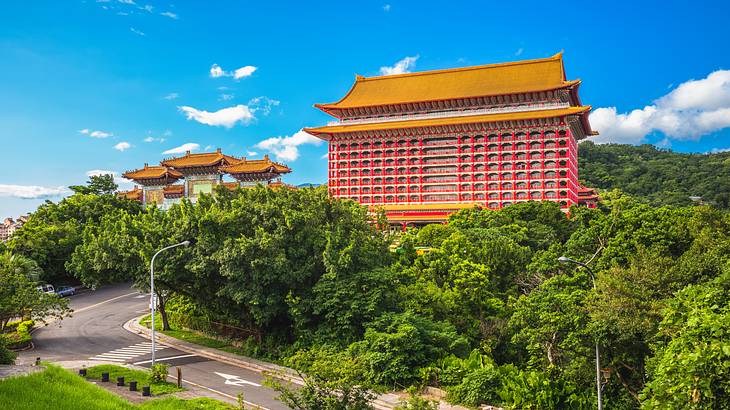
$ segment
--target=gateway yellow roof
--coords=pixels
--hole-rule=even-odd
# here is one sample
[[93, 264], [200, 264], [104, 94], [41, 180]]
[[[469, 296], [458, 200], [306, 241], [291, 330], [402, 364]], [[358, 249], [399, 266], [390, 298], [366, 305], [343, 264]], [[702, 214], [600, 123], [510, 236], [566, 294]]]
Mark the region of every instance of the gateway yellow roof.
[[248, 160], [244, 158], [240, 160], [240, 161], [228, 166], [221, 167], [222, 171], [232, 174], [245, 173], [254, 173], [271, 172], [283, 174], [291, 172], [291, 169], [285, 165], [271, 161], [266, 154], [262, 160]]
[[167, 178], [174, 179], [182, 178], [182, 174], [172, 169], [170, 169], [164, 166], [149, 166], [145, 164], [144, 168], [125, 172], [122, 176], [125, 178], [134, 180]]
[[356, 81], [348, 93], [338, 102], [326, 104], [314, 104], [324, 110], [420, 102], [501, 95], [535, 91], [544, 91], [557, 89], [577, 84], [580, 80], [566, 81], [562, 57], [562, 52], [552, 57], [541, 59], [468, 67], [384, 76], [368, 77], [356, 76]]
[[191, 154], [188, 150], [185, 155], [181, 157], [175, 157], [161, 161], [161, 165], [176, 168], [199, 167], [216, 166], [232, 164], [238, 162], [240, 159], [223, 154], [220, 150], [215, 152]]
[[[591, 106], [581, 106], [556, 109], [478, 115], [458, 117], [425, 119], [359, 124], [326, 126], [314, 128], [305, 128], [304, 131], [314, 135], [332, 134], [367, 131], [378, 131], [390, 129], [403, 129], [433, 126], [484, 123], [504, 121], [536, 119], [559, 117], [570, 115], [584, 114], [590, 111]], [[584, 131], [589, 135], [593, 132], [589, 128]], [[588, 127], [588, 122], [584, 121], [586, 127]]]

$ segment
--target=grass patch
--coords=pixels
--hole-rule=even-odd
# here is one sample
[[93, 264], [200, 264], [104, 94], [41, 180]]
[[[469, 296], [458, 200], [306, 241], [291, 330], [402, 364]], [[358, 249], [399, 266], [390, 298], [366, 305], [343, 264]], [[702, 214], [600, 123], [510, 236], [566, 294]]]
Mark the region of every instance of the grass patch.
[[[156, 312], [155, 321], [155, 330], [165, 335], [191, 343], [206, 347], [213, 348], [239, 355], [246, 356], [251, 356], [246, 350], [233, 345], [230, 342], [205, 335], [195, 331], [182, 329], [174, 329], [163, 331], [161, 317]], [[149, 328], [151, 327], [150, 319], [151, 315], [145, 315], [139, 322], [140, 325]], [[271, 359], [265, 359], [271, 361]]]
[[176, 384], [168, 382], [160, 383], [153, 383], [151, 379], [151, 375], [149, 371], [137, 370], [115, 365], [99, 365], [87, 368], [87, 378], [100, 380], [102, 372], [108, 372], [109, 376], [110, 382], [116, 383], [116, 378], [121, 376], [125, 378], [125, 383], [132, 381], [137, 381], [139, 390], [144, 386], [149, 385], [151, 389], [151, 394], [163, 394], [185, 390], [186, 389], [178, 388]]
[[91, 410], [161, 410], [174, 409], [191, 410], [195, 409], [212, 410], [231, 410], [235, 408], [223, 402], [205, 398], [186, 400], [176, 398], [154, 399], [139, 405], [132, 404], [118, 396], [86, 381], [81, 377], [61, 368], [54, 366], [49, 366], [46, 370], [28, 375], [0, 380], [0, 402], [3, 410], [34, 410], [39, 409], [72, 410], [80, 409]]

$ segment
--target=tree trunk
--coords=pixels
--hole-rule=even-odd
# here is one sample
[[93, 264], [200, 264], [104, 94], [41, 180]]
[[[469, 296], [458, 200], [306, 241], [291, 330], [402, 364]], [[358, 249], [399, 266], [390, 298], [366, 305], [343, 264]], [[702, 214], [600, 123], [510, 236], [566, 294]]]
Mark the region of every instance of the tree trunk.
[[157, 294], [158, 304], [158, 309], [160, 313], [162, 320], [162, 330], [165, 331], [170, 330], [169, 322], [167, 314], [165, 307], [165, 300], [162, 294], [156, 290], [155, 293]]

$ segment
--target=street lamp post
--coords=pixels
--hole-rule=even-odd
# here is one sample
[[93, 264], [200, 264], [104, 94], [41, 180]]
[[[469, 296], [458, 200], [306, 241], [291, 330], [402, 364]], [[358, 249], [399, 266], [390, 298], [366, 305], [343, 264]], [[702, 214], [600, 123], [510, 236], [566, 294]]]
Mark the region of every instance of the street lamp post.
[[156, 301], [154, 289], [154, 262], [157, 256], [162, 252], [166, 250], [180, 246], [187, 246], [191, 243], [187, 240], [182, 242], [162, 248], [154, 254], [151, 260], [150, 267], [150, 294], [151, 316], [151, 330], [152, 340], [151, 365], [154, 366], [155, 364], [156, 336], [155, 338], [155, 309]]
[[[602, 396], [601, 379], [600, 358], [599, 345], [597, 340], [595, 346], [595, 351], [596, 377], [597, 399], [598, 406], [598, 410], [602, 410]], [[577, 265], [586, 269], [590, 275], [592, 279], [593, 286], [594, 292], [596, 289], [596, 278], [594, 272], [589, 268], [587, 264], [580, 262], [564, 256], [559, 256], [558, 261], [562, 264], [573, 264]]]

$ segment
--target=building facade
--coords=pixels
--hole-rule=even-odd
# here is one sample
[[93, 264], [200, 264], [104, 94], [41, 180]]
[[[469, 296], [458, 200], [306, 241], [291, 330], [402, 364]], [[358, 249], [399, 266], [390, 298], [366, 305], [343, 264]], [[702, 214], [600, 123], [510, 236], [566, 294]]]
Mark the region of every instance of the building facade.
[[[222, 185], [230, 189], [262, 184], [274, 187], [284, 186], [280, 180], [281, 176], [292, 171], [286, 165], [271, 161], [267, 154], [262, 160], [250, 160], [243, 157], [239, 158], [224, 154], [219, 149], [214, 152], [192, 154], [189, 150], [183, 156], [171, 158], [161, 161], [160, 165], [152, 166], [145, 164], [143, 168], [125, 172], [123, 176], [141, 186], [129, 191], [122, 192], [118, 195], [142, 202], [145, 206], [154, 204], [165, 209], [185, 198], [195, 202], [201, 194], [211, 194], [217, 185]], [[224, 176], [230, 176], [233, 181], [225, 181]]]
[[531, 200], [556, 201], [565, 210], [580, 202], [578, 176], [577, 142], [595, 133], [587, 120], [591, 106], [582, 106], [578, 93], [580, 80], [567, 80], [561, 53], [549, 58], [471, 67], [365, 78], [357, 75], [351, 90], [338, 102], [314, 105], [338, 120], [325, 126], [304, 130], [328, 142], [328, 185], [332, 197], [352, 199], [364, 205], [385, 210], [389, 221], [403, 225], [445, 221], [451, 212], [476, 206], [497, 209], [519, 202]]
[[5, 218], [3, 222], [0, 225], [0, 242], [4, 242], [10, 239], [15, 232], [22, 227], [27, 220], [28, 220], [29, 216], [26, 215], [18, 217], [17, 221], [12, 218]]

